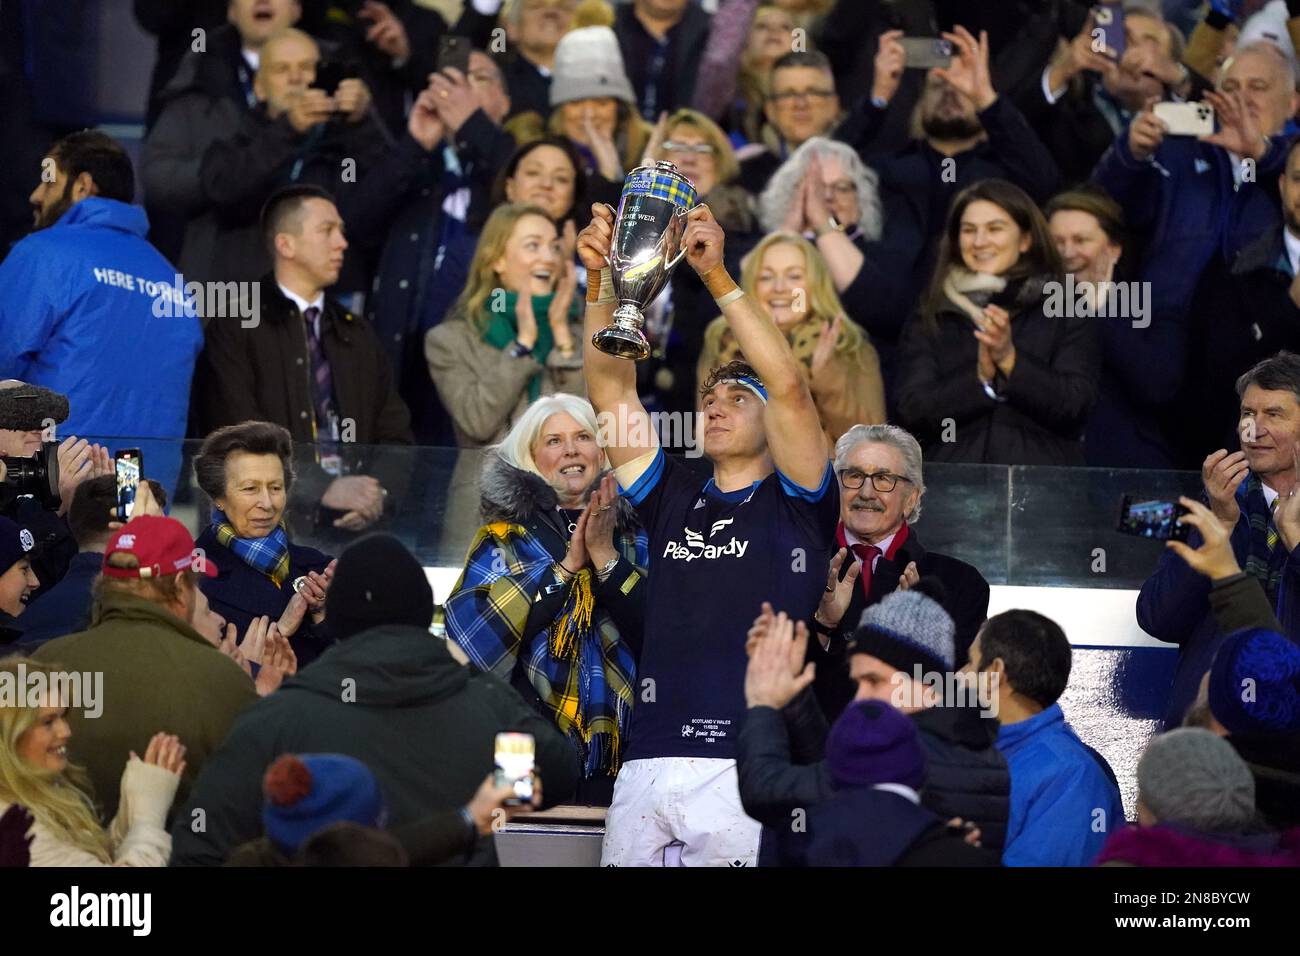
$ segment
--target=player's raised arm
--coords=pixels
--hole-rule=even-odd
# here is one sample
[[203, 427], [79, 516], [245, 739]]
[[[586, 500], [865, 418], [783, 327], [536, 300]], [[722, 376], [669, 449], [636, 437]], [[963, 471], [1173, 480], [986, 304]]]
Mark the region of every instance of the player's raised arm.
[[657, 437], [637, 393], [635, 362], [606, 354], [592, 344], [593, 335], [610, 323], [617, 303], [611, 282], [608, 261], [613, 235], [614, 213], [606, 204], [592, 205], [593, 219], [578, 235], [577, 252], [587, 271], [588, 279], [587, 301], [584, 316], [584, 371], [588, 396], [597, 413], [601, 440], [615, 468], [646, 455], [658, 448]]
[[723, 265], [724, 232], [707, 207], [701, 204], [688, 214], [688, 223], [683, 241], [687, 249], [686, 258], [714, 297], [745, 358], [761, 378], [768, 395], [765, 416], [768, 447], [777, 470], [801, 487], [812, 489], [821, 486], [830, 454], [814, 402], [798, 363], [781, 331], [736, 284]]

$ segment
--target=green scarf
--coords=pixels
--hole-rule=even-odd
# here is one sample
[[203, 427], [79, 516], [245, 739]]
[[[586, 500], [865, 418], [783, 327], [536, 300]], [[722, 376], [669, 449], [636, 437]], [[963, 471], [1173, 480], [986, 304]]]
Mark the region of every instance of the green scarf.
[[[518, 333], [516, 314], [518, 294], [512, 291], [505, 291], [504, 308], [500, 311], [491, 309], [491, 300], [484, 310], [485, 317], [483, 339], [486, 343], [502, 350], [506, 349], [516, 340]], [[553, 345], [553, 336], [548, 318], [549, 309], [555, 294], [551, 293], [542, 296], [532, 295], [532, 305], [538, 333], [532, 354], [537, 361], [544, 366]], [[540, 372], [530, 380], [528, 388], [530, 402], [539, 398], [542, 382], [542, 375]]]

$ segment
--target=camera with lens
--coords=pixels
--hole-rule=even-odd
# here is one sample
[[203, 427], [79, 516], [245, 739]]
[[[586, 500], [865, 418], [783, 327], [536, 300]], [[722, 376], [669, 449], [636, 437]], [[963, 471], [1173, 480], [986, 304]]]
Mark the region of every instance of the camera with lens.
[[49, 511], [60, 508], [58, 443], [46, 442], [35, 455], [28, 457], [4, 456], [0, 458], [4, 466], [4, 484], [9, 487], [11, 495], [16, 497], [30, 495]]

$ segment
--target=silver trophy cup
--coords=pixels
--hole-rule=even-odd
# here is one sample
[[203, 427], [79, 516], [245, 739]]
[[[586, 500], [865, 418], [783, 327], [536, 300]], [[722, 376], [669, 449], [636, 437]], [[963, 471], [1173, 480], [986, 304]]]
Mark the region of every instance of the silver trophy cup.
[[650, 354], [650, 345], [643, 331], [644, 311], [662, 291], [685, 251], [682, 241], [686, 225], [686, 213], [699, 202], [695, 188], [671, 163], [660, 161], [652, 165], [637, 167], [626, 178], [615, 220], [609, 260], [614, 293], [619, 303], [613, 314], [613, 322], [592, 336], [593, 345], [609, 355], [635, 360], [644, 359]]

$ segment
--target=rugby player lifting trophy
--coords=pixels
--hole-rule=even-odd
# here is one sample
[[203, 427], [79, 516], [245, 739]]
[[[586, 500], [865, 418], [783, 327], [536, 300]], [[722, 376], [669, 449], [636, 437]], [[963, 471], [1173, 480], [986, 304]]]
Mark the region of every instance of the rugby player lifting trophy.
[[616, 214], [609, 260], [613, 294], [619, 304], [613, 313], [612, 324], [601, 329], [591, 338], [595, 347], [610, 355], [635, 360], [647, 358], [651, 349], [643, 331], [645, 309], [660, 294], [685, 251], [682, 241], [686, 225], [686, 215], [698, 202], [696, 188], [671, 163], [660, 161], [653, 164], [637, 167], [626, 178]]

